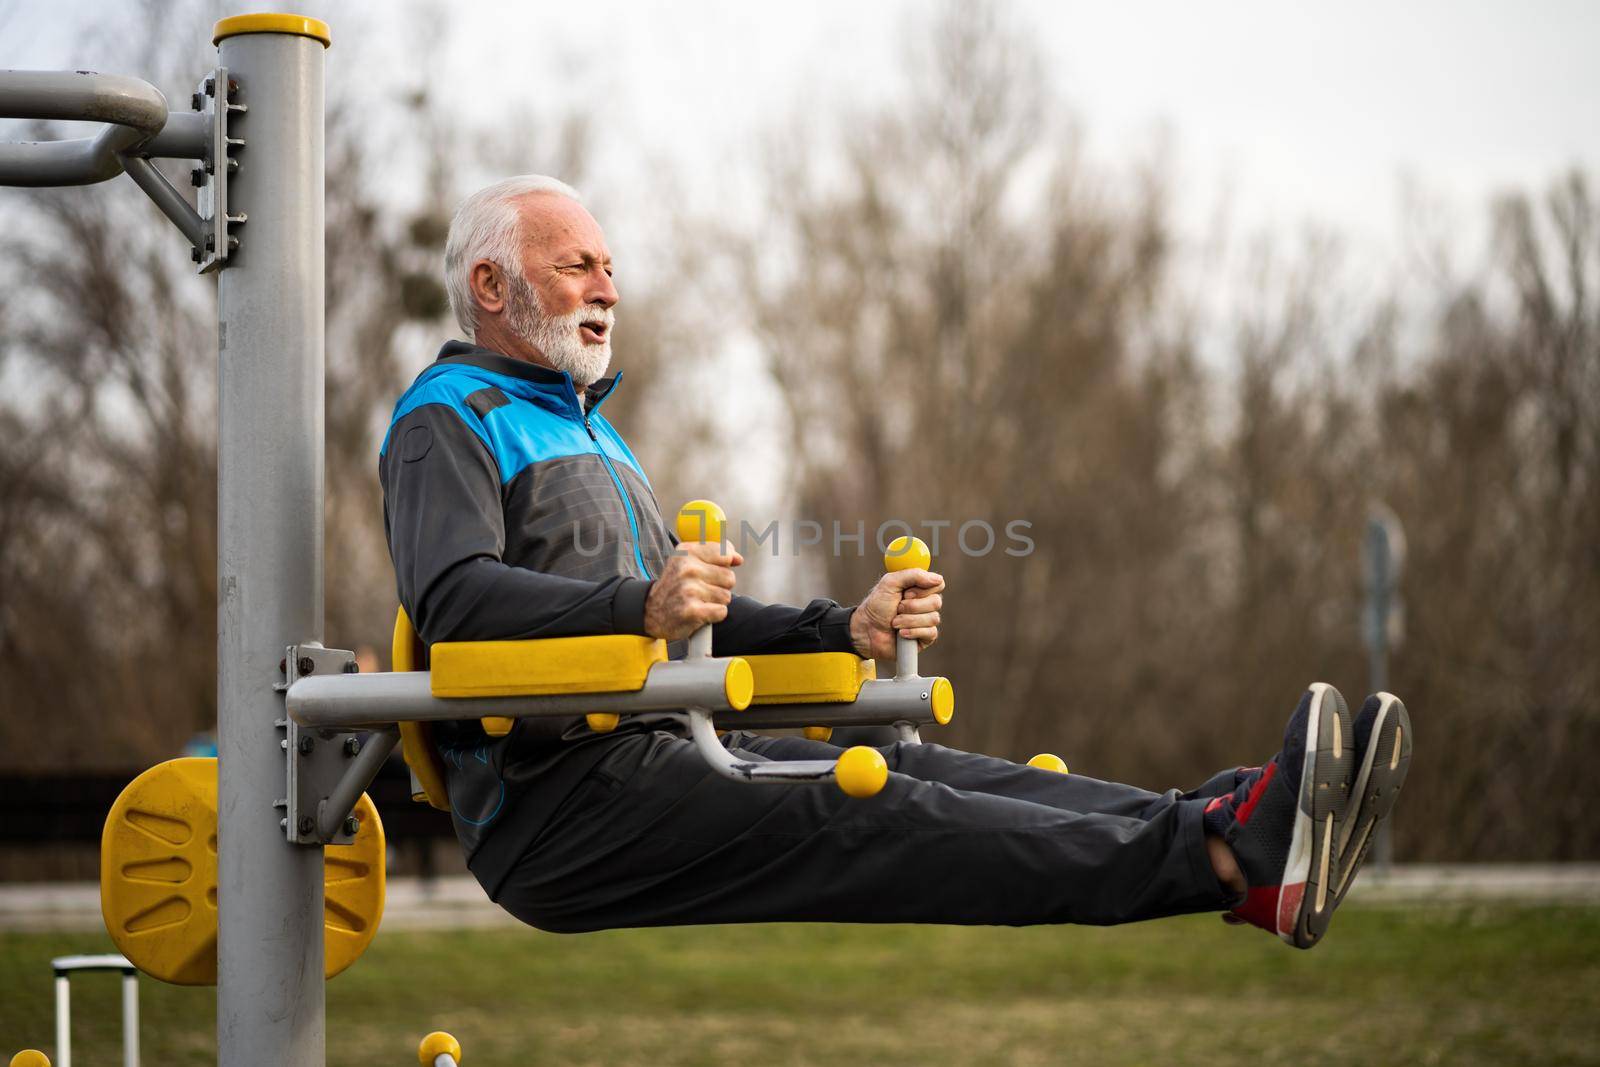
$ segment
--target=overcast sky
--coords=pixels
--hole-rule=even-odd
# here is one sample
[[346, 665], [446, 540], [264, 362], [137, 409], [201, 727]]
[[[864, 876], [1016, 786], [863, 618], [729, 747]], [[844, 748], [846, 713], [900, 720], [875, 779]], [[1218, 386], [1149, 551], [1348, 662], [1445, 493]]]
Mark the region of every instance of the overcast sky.
[[[1600, 3], [1570, 0], [1289, 3], [1248, 0], [1111, 4], [1018, 0], [1008, 5], [1047, 56], [1049, 74], [1064, 101], [1083, 119], [1095, 155], [1113, 161], [1135, 157], [1163, 128], [1170, 134], [1184, 190], [1176, 205], [1185, 221], [1201, 227], [1225, 199], [1231, 221], [1244, 231], [1313, 221], [1338, 230], [1372, 254], [1386, 254], [1404, 229], [1406, 205], [1398, 190], [1406, 179], [1473, 219], [1492, 192], [1507, 186], [1539, 187], [1563, 166], [1600, 164]], [[896, 93], [901, 39], [929, 3], [816, 0], [796, 4], [716, 2], [461, 3], [450, 6], [458, 30], [450, 53], [436, 55], [429, 73], [444, 92], [484, 109], [513, 98], [592, 107], [609, 167], [629, 185], [649, 160], [664, 160], [687, 176], [691, 193], [715, 202], [721, 181], [762, 128], [814, 101], [872, 100]], [[38, 67], [88, 61], [72, 41], [108, 9], [87, 0], [0, 0], [0, 67]], [[329, 64], [360, 52], [340, 31], [386, 18], [379, 33], [414, 34], [401, 6], [315, 2], [296, 8], [328, 18], [336, 38]], [[272, 9], [272, 4], [244, 3], [238, 10]]]

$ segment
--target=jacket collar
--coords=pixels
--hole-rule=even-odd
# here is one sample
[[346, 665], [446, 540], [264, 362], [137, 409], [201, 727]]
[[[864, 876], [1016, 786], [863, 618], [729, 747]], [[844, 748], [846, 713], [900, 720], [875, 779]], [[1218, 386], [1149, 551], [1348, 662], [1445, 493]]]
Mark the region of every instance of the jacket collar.
[[554, 393], [565, 398], [582, 415], [595, 411], [620, 383], [622, 372], [597, 380], [584, 391], [583, 403], [580, 408], [576, 387], [568, 373], [511, 357], [462, 340], [450, 340], [441, 347], [436, 364], [471, 366], [530, 383], [547, 395]]

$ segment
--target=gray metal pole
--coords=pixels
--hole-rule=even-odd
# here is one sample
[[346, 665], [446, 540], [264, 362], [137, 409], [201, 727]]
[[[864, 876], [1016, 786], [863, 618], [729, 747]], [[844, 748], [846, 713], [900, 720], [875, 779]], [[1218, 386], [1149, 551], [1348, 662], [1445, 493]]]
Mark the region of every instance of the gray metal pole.
[[241, 165], [230, 181], [230, 204], [248, 216], [238, 250], [218, 277], [220, 376], [219, 489], [219, 968], [217, 1030], [220, 1066], [268, 1064], [322, 1067], [325, 1035], [322, 849], [288, 844], [273, 802], [286, 794], [286, 769], [277, 720], [284, 715], [278, 664], [288, 644], [320, 642], [323, 633], [324, 367], [324, 42], [295, 32], [229, 32], [241, 19], [218, 24], [220, 58], [248, 110], [236, 119]]

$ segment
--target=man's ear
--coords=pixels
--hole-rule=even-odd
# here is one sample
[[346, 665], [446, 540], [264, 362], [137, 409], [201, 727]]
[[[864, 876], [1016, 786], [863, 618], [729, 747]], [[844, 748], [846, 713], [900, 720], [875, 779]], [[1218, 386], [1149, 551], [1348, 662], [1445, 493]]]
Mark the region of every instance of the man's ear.
[[474, 298], [482, 310], [491, 314], [496, 314], [503, 310], [505, 302], [505, 288], [503, 275], [496, 265], [486, 260], [481, 260], [473, 264], [469, 278], [469, 286]]

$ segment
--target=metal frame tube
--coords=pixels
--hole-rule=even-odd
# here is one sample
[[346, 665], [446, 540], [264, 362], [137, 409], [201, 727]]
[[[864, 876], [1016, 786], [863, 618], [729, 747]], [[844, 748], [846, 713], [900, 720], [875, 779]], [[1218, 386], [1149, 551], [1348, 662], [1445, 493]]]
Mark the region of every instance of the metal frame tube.
[[284, 699], [288, 713], [299, 724], [308, 728], [357, 729], [405, 721], [443, 721], [493, 716], [516, 717], [562, 717], [596, 713], [632, 713], [679, 710], [691, 706], [707, 706], [735, 714], [725, 700], [725, 678], [731, 659], [662, 662], [652, 667], [641, 690], [627, 692], [506, 697], [441, 698], [431, 695], [431, 672], [384, 672], [344, 675], [313, 675], [294, 682]]
[[70, 980], [65, 974], [57, 974], [55, 979], [56, 1039], [57, 1067], [71, 1067], [70, 1030]]
[[206, 230], [205, 222], [183, 197], [147, 159], [134, 156], [122, 158], [122, 165], [129, 176], [196, 248], [203, 247]]
[[370, 734], [336, 786], [322, 803], [318, 816], [318, 834], [325, 839], [334, 838], [364, 791], [371, 783], [399, 741], [398, 728], [390, 727]]
[[138, 982], [136, 972], [130, 970], [123, 973], [122, 986], [124, 1067], [139, 1067], [139, 1019]]
[[323, 633], [324, 375], [324, 47], [318, 40], [286, 33], [256, 32], [224, 37], [219, 58], [237, 84], [249, 111], [236, 118], [250, 156], [230, 179], [230, 201], [250, 214], [249, 235], [218, 277], [220, 373], [219, 490], [219, 896], [217, 1032], [220, 1067], [265, 1063], [322, 1067], [325, 1032], [322, 849], [287, 843], [271, 801], [285, 792], [277, 665], [287, 644], [321, 642]]
[[0, 70], [0, 118], [25, 118], [104, 122], [110, 124], [93, 137], [55, 141], [0, 144], [0, 184], [19, 186], [54, 186], [92, 184], [113, 178], [124, 170], [120, 154], [158, 134], [169, 116], [166, 99], [153, 85], [136, 78], [91, 72]]

